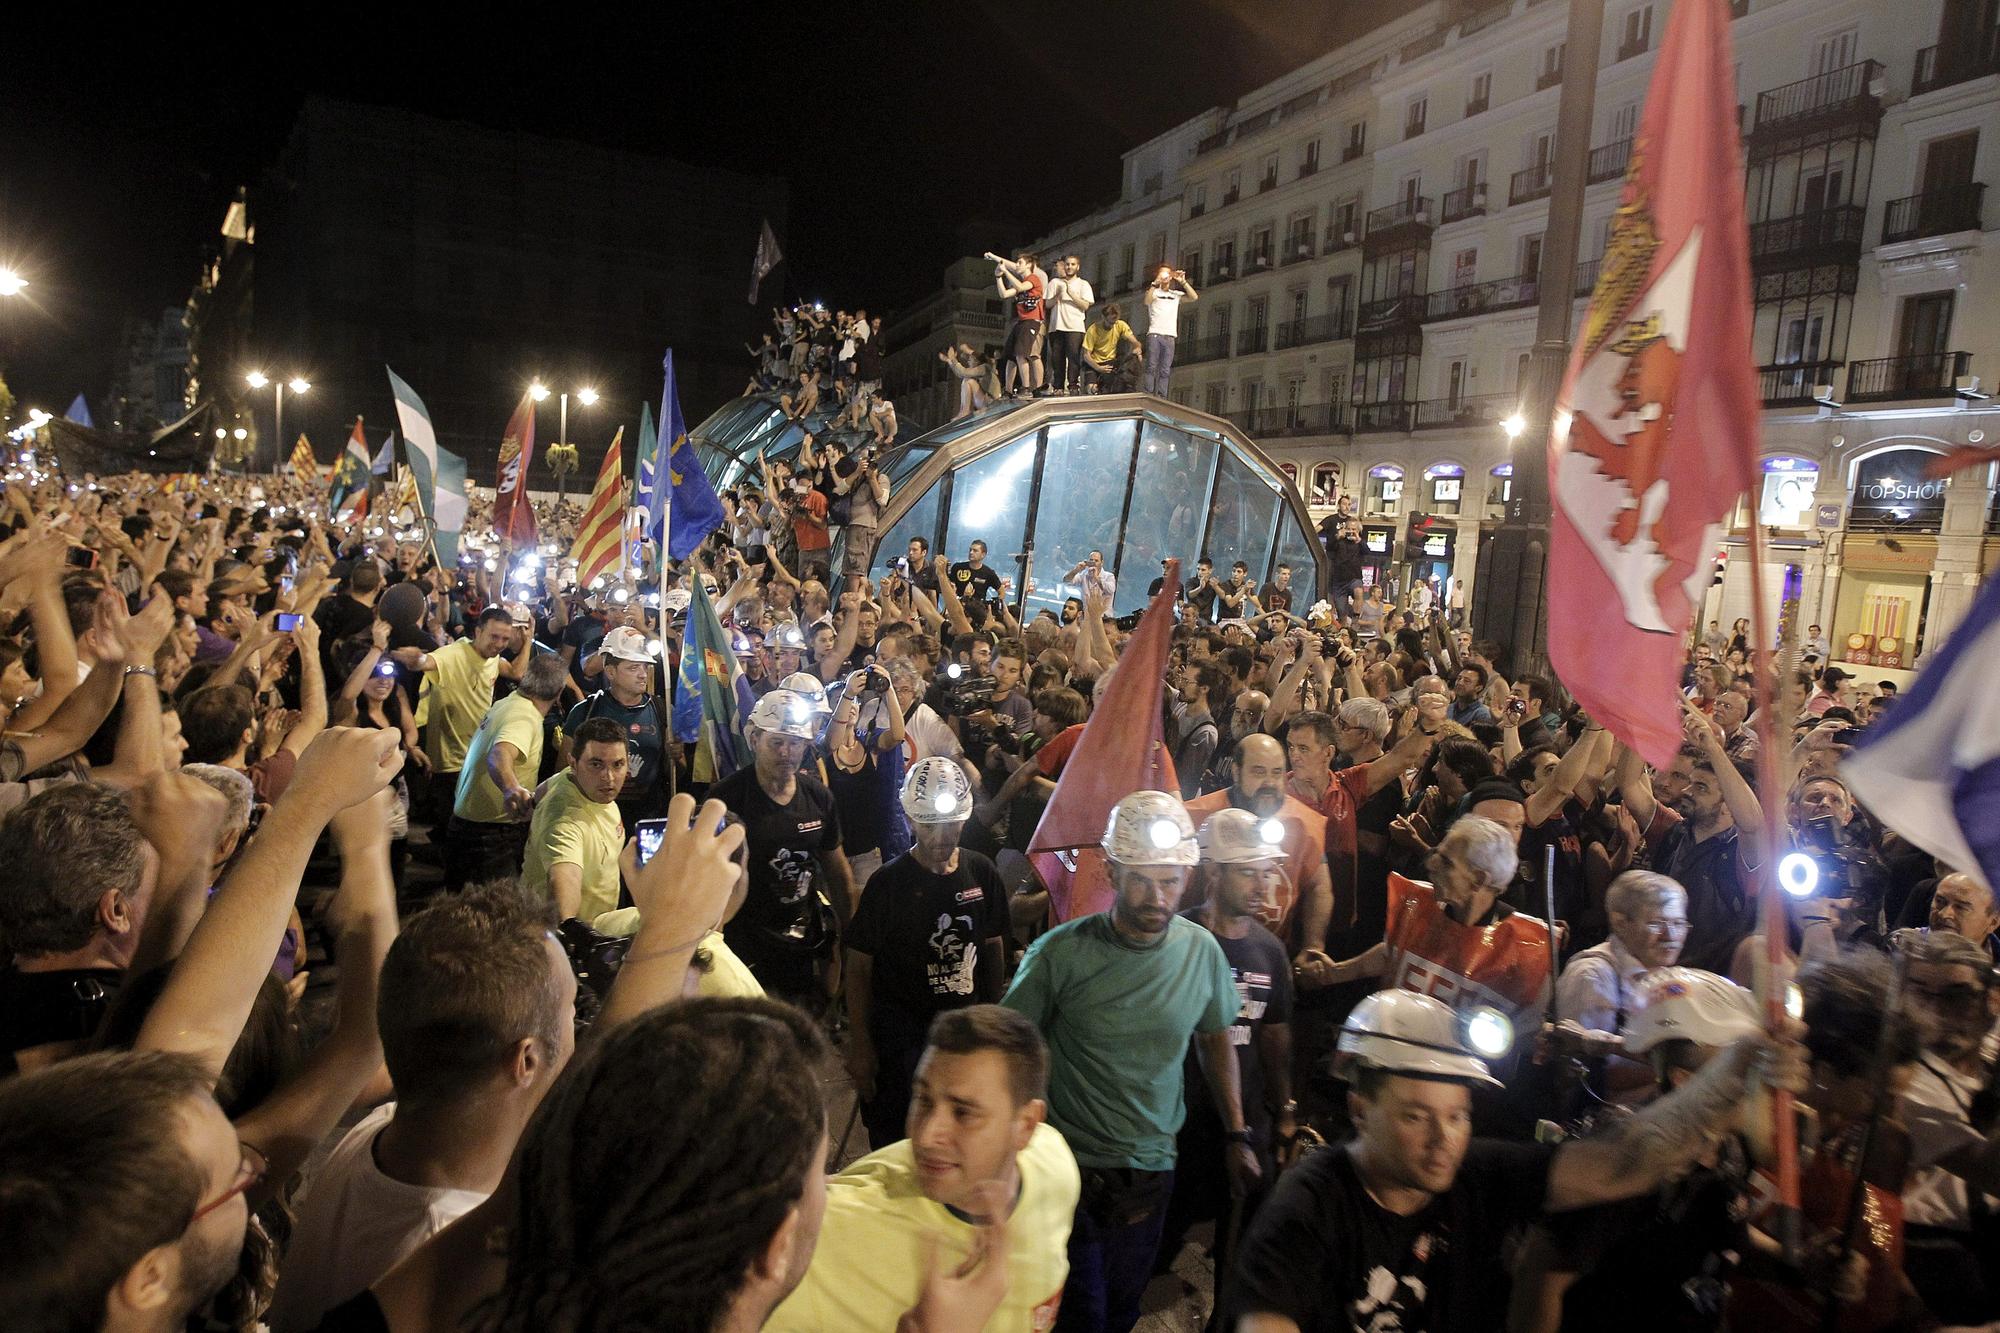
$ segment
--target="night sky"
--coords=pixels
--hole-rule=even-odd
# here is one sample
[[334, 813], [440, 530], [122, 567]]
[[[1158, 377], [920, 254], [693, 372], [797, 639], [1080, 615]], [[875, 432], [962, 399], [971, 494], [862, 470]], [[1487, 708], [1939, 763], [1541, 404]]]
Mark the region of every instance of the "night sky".
[[[234, 186], [256, 181], [284, 142], [302, 96], [311, 92], [788, 177], [793, 191], [783, 284], [792, 294], [889, 311], [936, 288], [944, 266], [966, 250], [1008, 245], [1116, 197], [1120, 151], [1305, 62], [1395, 11], [1380, 0], [968, 0], [892, 4], [660, 6], [629, 20], [543, 7], [513, 18], [502, 8], [464, 9], [451, 25], [410, 5], [93, 14], [88, 23], [10, 16], [7, 69], [0, 77], [0, 260], [31, 278], [30, 301], [0, 303], [0, 368], [21, 403], [60, 412], [79, 388], [98, 398], [109, 389], [124, 319], [182, 305]], [[961, 229], [970, 218], [994, 220], [998, 233], [961, 246]], [[756, 237], [743, 237], [746, 275]]]

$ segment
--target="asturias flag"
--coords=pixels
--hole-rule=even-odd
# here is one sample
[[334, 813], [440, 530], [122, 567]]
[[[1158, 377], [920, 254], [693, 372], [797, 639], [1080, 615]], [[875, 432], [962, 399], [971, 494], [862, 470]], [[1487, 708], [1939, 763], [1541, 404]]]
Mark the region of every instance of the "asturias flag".
[[1639, 126], [1597, 281], [1555, 413], [1547, 455], [1552, 499], [1548, 642], [1550, 661], [1579, 704], [1650, 763], [1665, 768], [1682, 737], [1679, 678], [1685, 642], [1724, 520], [1755, 476], [1761, 405], [1751, 353], [1750, 276], [1728, 15], [1723, 0], [1682, 0], [1674, 6]]
[[365, 491], [368, 485], [369, 473], [368, 469], [369, 457], [365, 442], [362, 418], [357, 417], [353, 430], [340, 457], [335, 461], [328, 505], [328, 515], [337, 516], [348, 496], [357, 491]]
[[692, 580], [691, 600], [686, 619], [673, 710], [673, 727], [676, 740], [697, 745], [692, 760], [692, 778], [696, 783], [713, 782], [732, 775], [743, 764], [746, 751], [741, 739], [741, 722], [738, 716], [736, 679], [740, 671], [732, 647], [700, 579]]
[[717, 494], [696, 459], [679, 403], [671, 348], [665, 354], [658, 468], [666, 470], [665, 479], [656, 477], [648, 512], [646, 532], [668, 558], [683, 560], [713, 532], [721, 527], [726, 517]]
[[1957, 871], [1967, 872], [1993, 890], [2000, 889], [2000, 692], [1992, 684], [1992, 665], [2000, 651], [2000, 579], [1988, 578], [1968, 614], [1942, 647], [1932, 652], [1915, 681], [1842, 763], [1841, 774], [1856, 797], [1894, 831]]

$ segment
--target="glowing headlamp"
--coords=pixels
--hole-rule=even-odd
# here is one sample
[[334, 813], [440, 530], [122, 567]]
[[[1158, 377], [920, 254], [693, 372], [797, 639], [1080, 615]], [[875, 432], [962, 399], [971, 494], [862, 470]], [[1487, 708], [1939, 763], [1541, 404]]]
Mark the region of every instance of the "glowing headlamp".
[[1181, 831], [1175, 822], [1169, 819], [1157, 819], [1150, 824], [1147, 831], [1148, 839], [1156, 849], [1165, 850], [1176, 847], [1182, 840]]
[[933, 799], [933, 808], [938, 814], [949, 815], [955, 812], [958, 807], [958, 800], [954, 793], [948, 792], [941, 792]]
[[1514, 1033], [1512, 1024], [1500, 1010], [1491, 1006], [1476, 1006], [1461, 1012], [1460, 1018], [1461, 1035], [1467, 1047], [1483, 1058], [1491, 1060], [1505, 1056], [1513, 1047]]
[[1284, 841], [1285, 831], [1282, 822], [1274, 817], [1261, 822], [1258, 827], [1258, 835], [1261, 842], [1268, 846], [1280, 845]]

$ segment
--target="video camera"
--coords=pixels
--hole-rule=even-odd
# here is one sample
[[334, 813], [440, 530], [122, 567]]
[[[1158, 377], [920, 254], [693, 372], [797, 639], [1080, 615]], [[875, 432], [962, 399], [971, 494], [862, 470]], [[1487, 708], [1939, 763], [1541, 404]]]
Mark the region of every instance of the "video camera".
[[1855, 839], [1832, 816], [1819, 816], [1806, 820], [1798, 832], [1796, 847], [1780, 859], [1777, 871], [1781, 887], [1792, 897], [1850, 901], [1854, 913], [1871, 924], [1886, 894], [1888, 870], [1875, 849]]
[[970, 666], [952, 661], [941, 668], [936, 677], [947, 714], [961, 717], [990, 708], [993, 700], [994, 678], [989, 675], [981, 675]]

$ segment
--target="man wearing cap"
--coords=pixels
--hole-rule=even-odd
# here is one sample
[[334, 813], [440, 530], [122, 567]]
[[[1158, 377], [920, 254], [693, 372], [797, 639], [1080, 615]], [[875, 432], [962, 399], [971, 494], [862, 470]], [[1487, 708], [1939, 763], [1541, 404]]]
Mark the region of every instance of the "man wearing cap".
[[725, 928], [725, 939], [768, 992], [817, 1009], [826, 1000], [822, 970], [830, 979], [839, 926], [852, 913], [853, 874], [842, 849], [840, 821], [830, 792], [818, 778], [802, 768], [817, 735], [818, 720], [809, 702], [791, 691], [776, 688], [759, 699], [749, 716], [748, 737], [754, 762], [714, 785], [709, 794], [744, 821], [749, 852], [749, 885], [743, 905]]
[[915, 1072], [932, 1019], [944, 1011], [998, 1000], [1002, 987], [1005, 937], [1009, 927], [1009, 893], [992, 861], [977, 852], [959, 848], [958, 840], [973, 801], [964, 770], [952, 759], [935, 756], [914, 764], [903, 782], [900, 801], [916, 837], [912, 849], [877, 869], [865, 885], [844, 939], [844, 986], [850, 1029], [846, 1058], [873, 1147], [881, 1148], [901, 1137]]
[[1354, 1136], [1336, 1149], [1311, 1154], [1283, 1177], [1248, 1229], [1224, 1302], [1238, 1333], [1292, 1333], [1324, 1329], [1393, 1329], [1472, 1333], [1506, 1326], [1510, 1285], [1508, 1236], [1543, 1212], [1560, 1212], [1649, 1194], [1684, 1172], [1731, 1122], [1756, 1083], [1797, 1088], [1806, 1083], [1799, 1046], [1753, 1033], [1738, 1039], [1679, 1088], [1600, 1134], [1555, 1145], [1472, 1138], [1472, 1090], [1499, 1085], [1468, 1041], [1479, 1032], [1440, 1000], [1389, 990], [1367, 998], [1348, 1016], [1341, 1038]]
[[600, 648], [604, 686], [570, 709], [561, 726], [565, 738], [572, 736], [590, 718], [607, 718], [616, 723], [629, 742], [630, 752], [627, 774], [616, 804], [629, 837], [638, 820], [662, 816], [672, 793], [672, 768], [668, 761], [669, 731], [661, 698], [651, 691], [658, 655], [642, 630], [627, 625], [606, 632]]
[[558, 655], [542, 651], [532, 656], [518, 689], [493, 704], [471, 738], [456, 788], [452, 815], [444, 831], [446, 885], [455, 892], [470, 884], [517, 874], [522, 864], [543, 750], [545, 718], [566, 686], [566, 671]]
[[1083, 1170], [1083, 1188], [1070, 1239], [1071, 1274], [1055, 1328], [1125, 1333], [1134, 1326], [1162, 1235], [1176, 1162], [1175, 1137], [1185, 1117], [1182, 1064], [1192, 1038], [1222, 1124], [1232, 1188], [1246, 1191], [1260, 1174], [1243, 1109], [1230, 1031], [1242, 1006], [1226, 956], [1212, 934], [1176, 912], [1190, 871], [1199, 861], [1194, 830], [1179, 799], [1169, 793], [1140, 790], [1115, 805], [1102, 842], [1115, 899], [1109, 911], [1072, 919], [1038, 938], [1026, 953], [1003, 1003], [1034, 1020], [1051, 1052], [1050, 1121], [1066, 1138]]
[[[1283, 943], [1258, 918], [1286, 880], [1283, 832], [1250, 810], [1232, 807], [1209, 815], [1197, 830], [1208, 891], [1207, 901], [1183, 914], [1213, 934], [1229, 964], [1243, 1008], [1227, 1034], [1236, 1056], [1243, 1113], [1263, 1175], [1245, 1200], [1242, 1217], [1246, 1222], [1276, 1174], [1278, 1155], [1289, 1150], [1299, 1132], [1290, 1076], [1292, 989], [1289, 955]], [[1190, 1224], [1229, 1217], [1229, 1186], [1222, 1160], [1223, 1128], [1193, 1054], [1185, 1062], [1188, 1116], [1177, 1139], [1177, 1171], [1163, 1255], [1170, 1259]], [[1226, 1226], [1217, 1231], [1216, 1271], [1228, 1270], [1232, 1238]]]

